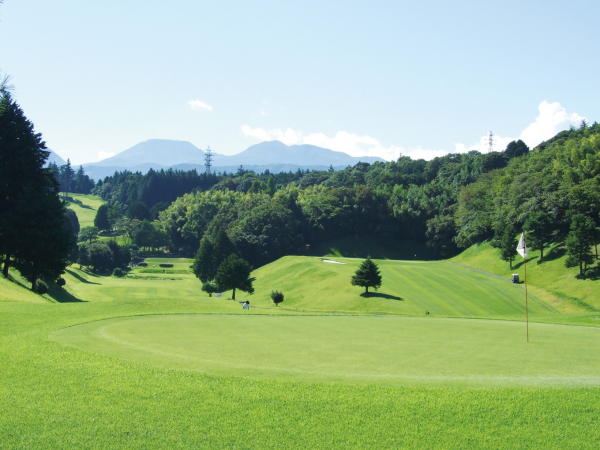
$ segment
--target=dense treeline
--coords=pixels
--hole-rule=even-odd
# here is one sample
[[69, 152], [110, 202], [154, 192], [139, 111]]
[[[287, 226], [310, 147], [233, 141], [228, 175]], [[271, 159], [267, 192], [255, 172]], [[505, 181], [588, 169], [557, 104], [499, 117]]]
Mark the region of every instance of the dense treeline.
[[522, 141], [511, 142], [505, 152], [450, 154], [428, 162], [404, 157], [389, 163], [359, 164], [341, 171], [298, 173], [294, 182], [283, 184], [281, 178], [291, 175], [244, 173], [219, 177], [219, 181], [208, 190], [187, 194], [179, 198], [160, 215], [159, 226], [167, 231], [174, 247], [189, 253], [196, 251], [202, 237], [217, 226], [224, 228], [243, 256], [256, 267], [284, 255], [301, 251], [306, 244], [314, 245], [324, 240], [350, 235], [359, 236], [372, 235], [395, 240], [412, 239], [424, 242], [441, 256], [449, 256], [463, 248], [486, 239], [494, 238], [494, 244], [501, 248], [505, 234], [503, 258], [511, 262], [514, 257], [515, 234], [525, 229], [529, 232], [531, 246], [542, 250], [549, 242], [566, 240], [570, 265], [584, 268], [593, 262], [586, 249], [597, 242], [600, 206], [600, 125], [583, 123], [580, 128], [563, 132], [530, 152]]
[[47, 289], [46, 281], [56, 280], [63, 272], [68, 263], [76, 258], [76, 238], [79, 227], [77, 217], [66, 209], [65, 204], [59, 197], [59, 186], [52, 169], [44, 167], [49, 154], [40, 134], [35, 132], [33, 125], [25, 116], [17, 103], [13, 100], [8, 92], [0, 90], [0, 253], [3, 257], [3, 275], [8, 278], [10, 266], [15, 266], [32, 284], [32, 290], [44, 293]]
[[95, 185], [94, 181], [86, 174], [82, 166], [75, 172], [72, 167], [69, 158], [66, 164], [59, 167], [55, 162], [49, 163], [49, 167], [53, 172], [56, 179], [59, 184], [59, 188], [61, 192], [71, 193], [90, 194]]

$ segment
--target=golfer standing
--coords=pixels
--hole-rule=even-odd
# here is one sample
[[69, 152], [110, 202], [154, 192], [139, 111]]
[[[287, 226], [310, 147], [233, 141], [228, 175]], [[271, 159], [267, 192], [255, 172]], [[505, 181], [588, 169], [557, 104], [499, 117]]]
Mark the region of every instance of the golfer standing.
[[243, 309], [245, 310], [249, 310], [250, 306], [249, 301], [246, 301], [243, 305]]

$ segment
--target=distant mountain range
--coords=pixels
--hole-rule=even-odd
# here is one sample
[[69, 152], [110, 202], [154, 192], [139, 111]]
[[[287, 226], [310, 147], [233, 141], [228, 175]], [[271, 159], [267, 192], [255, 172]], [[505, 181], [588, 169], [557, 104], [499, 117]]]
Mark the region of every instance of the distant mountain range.
[[[232, 155], [213, 154], [212, 172], [235, 172], [242, 164], [245, 169], [260, 172], [268, 169], [272, 172], [295, 171], [299, 169], [326, 170], [332, 165], [337, 170], [363, 162], [371, 163], [384, 160], [377, 157], [353, 157], [345, 153], [310, 145], [298, 145], [288, 146], [278, 141], [266, 141], [252, 146], [240, 153]], [[98, 180], [117, 171], [126, 170], [145, 173], [151, 168], [155, 170], [171, 168], [175, 170], [190, 170], [195, 169], [200, 172], [204, 172], [204, 152], [189, 142], [183, 141], [153, 139], [138, 144], [114, 156], [95, 163], [83, 164], [85, 171], [91, 178]]]
[[51, 150], [47, 148], [46, 150], [50, 152], [50, 154], [46, 162], [47, 166], [48, 165], [53, 162], [58, 166], [66, 165], [66, 161], [57, 154]]

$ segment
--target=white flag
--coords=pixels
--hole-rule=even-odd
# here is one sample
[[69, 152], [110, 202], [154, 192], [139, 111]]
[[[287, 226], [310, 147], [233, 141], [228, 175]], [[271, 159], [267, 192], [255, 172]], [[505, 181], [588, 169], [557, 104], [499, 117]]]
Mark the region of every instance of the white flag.
[[517, 252], [524, 258], [526, 258], [528, 254], [527, 249], [527, 245], [526, 245], [524, 232], [523, 232], [519, 241], [517, 248]]

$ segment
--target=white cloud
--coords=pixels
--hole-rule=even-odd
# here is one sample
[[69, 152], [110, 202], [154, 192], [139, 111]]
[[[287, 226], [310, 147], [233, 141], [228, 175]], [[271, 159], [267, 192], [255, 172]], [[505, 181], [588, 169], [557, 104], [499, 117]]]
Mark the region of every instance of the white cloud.
[[585, 118], [576, 113], [568, 114], [565, 108], [561, 106], [558, 102], [550, 103], [542, 101], [538, 107], [540, 114], [521, 134], [520, 138], [530, 147], [536, 146], [542, 142], [554, 136], [559, 132], [568, 129], [571, 125], [578, 126]]
[[98, 154], [98, 161], [100, 161], [111, 157], [115, 155], [114, 153], [99, 151]]
[[188, 101], [188, 103], [193, 111], [194, 110], [198, 111], [203, 110], [212, 111], [213, 107], [199, 100]]
[[260, 109], [260, 114], [263, 116], [269, 116], [270, 114], [266, 112], [262, 109]]
[[[493, 151], [504, 151], [509, 143], [514, 140], [521, 139], [531, 148], [533, 148], [542, 142], [551, 138], [561, 131], [568, 129], [571, 125], [578, 126], [585, 118], [576, 113], [569, 114], [558, 102], [550, 103], [543, 101], [538, 105], [539, 114], [535, 121], [525, 128], [518, 138], [494, 136]], [[481, 137], [479, 143], [474, 144], [467, 148], [464, 144], [459, 143], [455, 144], [455, 153], [464, 153], [470, 150], [475, 150], [487, 152], [489, 148], [488, 143], [488, 134]]]
[[[423, 149], [419, 147], [409, 149], [399, 146], [391, 145], [387, 148], [381, 144], [378, 139], [366, 135], [362, 136], [344, 131], [339, 131], [334, 137], [329, 137], [323, 133], [313, 133], [306, 135], [290, 128], [267, 130], [244, 125], [240, 128], [245, 135], [263, 141], [278, 140], [288, 145], [308, 144], [346, 153], [352, 156], [377, 156], [389, 161], [397, 159], [400, 154], [416, 159], [422, 159], [429, 160], [449, 154], [446, 150], [439, 150]], [[552, 137], [562, 130], [568, 129], [570, 125], [579, 125], [584, 118], [576, 113], [569, 114], [558, 102], [550, 103], [543, 101], [539, 106], [540, 115], [521, 133], [520, 138], [493, 136], [493, 151], [503, 151], [510, 142], [517, 139], [521, 139], [531, 148]], [[472, 150], [487, 152], [489, 148], [489, 133], [480, 138], [479, 142], [469, 146], [459, 143], [455, 144], [454, 153], [466, 153]]]
[[290, 128], [283, 130], [279, 129], [267, 130], [252, 127], [245, 125], [240, 128], [245, 135], [264, 141], [278, 140], [288, 145], [293, 145], [308, 144], [346, 153], [352, 156], [377, 156], [389, 161], [397, 159], [401, 153], [414, 158], [418, 158], [422, 155], [428, 155], [427, 151], [419, 149], [407, 150], [403, 148], [392, 145], [388, 147], [384, 147], [377, 139], [369, 136], [362, 136], [344, 131], [340, 131], [334, 137], [329, 137], [322, 133], [312, 133], [304, 136], [301, 131], [296, 131]]

